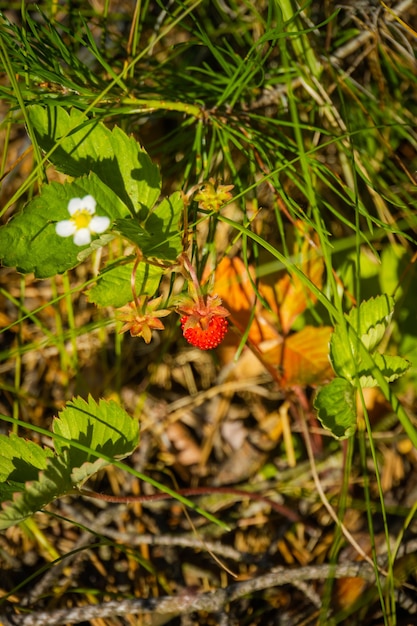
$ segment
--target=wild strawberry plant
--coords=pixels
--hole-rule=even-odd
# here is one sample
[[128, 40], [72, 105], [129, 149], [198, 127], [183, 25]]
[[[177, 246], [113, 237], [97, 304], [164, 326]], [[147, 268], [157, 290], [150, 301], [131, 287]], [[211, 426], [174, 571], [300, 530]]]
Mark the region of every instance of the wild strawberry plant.
[[[61, 107], [46, 108], [32, 104], [27, 110], [30, 129], [49, 162], [68, 177], [64, 183], [51, 182], [43, 184], [38, 195], [0, 229], [0, 259], [5, 266], [13, 266], [23, 273], [32, 273], [38, 278], [51, 277], [76, 267], [91, 255], [117, 238], [121, 241], [122, 255], [103, 266], [88, 294], [89, 301], [101, 307], [113, 307], [116, 318], [122, 323], [121, 330], [150, 343], [154, 332], [164, 330], [163, 318], [174, 312], [178, 314], [185, 340], [203, 350], [214, 349], [223, 339], [228, 329], [227, 312], [216, 294], [203, 294], [195, 269], [184, 248], [185, 237], [181, 230], [186, 198], [179, 190], [161, 201], [161, 178], [157, 167], [137, 141], [117, 127], [111, 130], [94, 118], [89, 119], [77, 109], [67, 111]], [[53, 424], [52, 434], [54, 449], [37, 445], [13, 434], [0, 437], [3, 453], [0, 462], [1, 502], [0, 529], [18, 523], [61, 495], [79, 493], [85, 481], [105, 465], [119, 460], [132, 453], [138, 443], [139, 424], [114, 402], [96, 402], [90, 397], [87, 402], [78, 398], [70, 402]], [[219, 185], [216, 189], [211, 181], [200, 189], [196, 200], [203, 209], [216, 211], [231, 197], [230, 186]], [[164, 298], [159, 292], [161, 280], [169, 272], [181, 276], [186, 294]]]
[[[377, 349], [382, 341], [390, 323], [394, 310], [394, 299], [384, 294], [375, 298], [362, 302], [358, 308], [353, 308], [345, 318], [345, 324], [337, 324], [331, 336], [330, 345], [330, 361], [336, 376], [333, 380], [319, 390], [314, 403], [318, 417], [324, 427], [330, 431], [335, 438], [344, 439], [353, 435], [357, 427], [357, 394], [360, 389], [379, 386], [395, 381], [406, 372], [410, 365], [408, 361], [399, 356], [379, 353]], [[406, 418], [403, 423], [411, 438], [415, 438], [415, 434]]]
[[[27, 110], [31, 131], [50, 162], [69, 178], [63, 183], [52, 182], [42, 185], [39, 195], [32, 200], [0, 230], [0, 254], [3, 264], [40, 278], [50, 277], [75, 267], [96, 251], [119, 238], [123, 253], [102, 267], [88, 295], [90, 302], [102, 307], [111, 307], [122, 325], [120, 330], [149, 343], [155, 331], [164, 331], [163, 318], [176, 311], [185, 340], [197, 348], [208, 350], [219, 347], [229, 328], [229, 312], [216, 292], [204, 293], [187, 250], [187, 233], [182, 233], [184, 211], [190, 198], [178, 191], [161, 200], [161, 181], [158, 169], [141, 146], [117, 127], [111, 130], [94, 118], [88, 118], [80, 111], [30, 105]], [[138, 442], [138, 425], [114, 403], [96, 403], [90, 398], [86, 404], [81, 399], [70, 403], [53, 427], [55, 453], [15, 436], [3, 437], [5, 453], [1, 464], [2, 498], [6, 505], [0, 516], [3, 527], [23, 519], [60, 495], [77, 492], [86, 480], [107, 462], [130, 454]], [[379, 384], [375, 368], [386, 381], [392, 382], [406, 371], [408, 363], [399, 357], [384, 356], [375, 351], [383, 337], [393, 311], [393, 298], [382, 296], [362, 305], [347, 316], [346, 326], [338, 325], [332, 335], [330, 345], [330, 360], [337, 377], [319, 391], [315, 404], [321, 423], [340, 439], [351, 436], [356, 428], [356, 388]], [[263, 330], [259, 339], [268, 339], [268, 352], [263, 354], [261, 344], [254, 336], [255, 328], [250, 329], [249, 339], [270, 369], [282, 361], [285, 369], [281, 378], [287, 385], [306, 378], [294, 363], [312, 342], [305, 337], [306, 329], [289, 335], [292, 322], [308, 305], [303, 281], [285, 276], [275, 286], [259, 283], [260, 296], [269, 307], [269, 329], [273, 328], [274, 349], [270, 346], [271, 337]], [[217, 212], [231, 197], [231, 185], [218, 185], [211, 179], [207, 184], [191, 191], [202, 213]], [[230, 285], [221, 287], [218, 271], [215, 285], [232, 312], [231, 318], [235, 326], [243, 332], [257, 300], [254, 324], [258, 322], [260, 300], [246, 292], [248, 320], [242, 323], [242, 307], [232, 296]], [[309, 299], [318, 299], [322, 282], [323, 262], [318, 254], [305, 262], [304, 275], [315, 289]], [[184, 292], [165, 297], [160, 294], [160, 284], [167, 272], [182, 277]], [[320, 333], [317, 328], [311, 336], [317, 341]]]

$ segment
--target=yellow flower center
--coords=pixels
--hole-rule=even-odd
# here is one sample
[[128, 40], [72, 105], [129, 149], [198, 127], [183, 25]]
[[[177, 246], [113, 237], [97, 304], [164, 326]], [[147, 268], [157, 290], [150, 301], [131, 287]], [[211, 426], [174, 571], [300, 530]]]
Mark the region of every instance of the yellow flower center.
[[87, 209], [79, 209], [72, 215], [71, 219], [75, 224], [77, 230], [84, 228], [87, 228], [93, 216]]

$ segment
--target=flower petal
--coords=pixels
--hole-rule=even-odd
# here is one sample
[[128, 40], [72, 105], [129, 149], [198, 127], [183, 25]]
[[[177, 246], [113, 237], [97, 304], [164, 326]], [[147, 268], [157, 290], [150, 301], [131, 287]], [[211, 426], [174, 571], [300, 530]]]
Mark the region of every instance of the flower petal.
[[68, 212], [72, 215], [77, 211], [80, 209], [81, 199], [79, 198], [73, 198], [69, 201], [68, 206]]
[[89, 213], [94, 214], [96, 210], [96, 201], [95, 199], [92, 195], [88, 195], [81, 199], [82, 207], [80, 207], [86, 209]]
[[93, 196], [88, 195], [83, 198], [73, 198], [69, 201], [68, 206], [68, 210], [71, 216], [75, 213], [80, 210], [84, 210], [91, 214], [95, 214], [96, 202]]
[[74, 244], [78, 246], [82, 246], [90, 243], [91, 241], [91, 237], [90, 232], [88, 228], [81, 228], [76, 231], [74, 235]]
[[55, 226], [55, 230], [58, 235], [62, 237], [68, 237], [72, 235], [76, 232], [76, 227], [75, 223], [71, 220], [64, 220], [57, 222]]
[[89, 226], [89, 228], [90, 232], [95, 233], [101, 233], [105, 231], [109, 227], [110, 223], [110, 219], [106, 216], [94, 216], [91, 220]]

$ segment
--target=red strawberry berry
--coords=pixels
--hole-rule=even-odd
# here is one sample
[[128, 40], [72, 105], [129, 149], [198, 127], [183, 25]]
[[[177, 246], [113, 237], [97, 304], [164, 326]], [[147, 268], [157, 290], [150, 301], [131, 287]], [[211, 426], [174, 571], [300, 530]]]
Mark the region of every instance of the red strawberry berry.
[[203, 350], [207, 350], [215, 348], [221, 343], [228, 330], [228, 321], [223, 317], [215, 316], [210, 318], [203, 328], [202, 321], [198, 321], [194, 320], [187, 315], [181, 318], [181, 325], [185, 339], [191, 344]]

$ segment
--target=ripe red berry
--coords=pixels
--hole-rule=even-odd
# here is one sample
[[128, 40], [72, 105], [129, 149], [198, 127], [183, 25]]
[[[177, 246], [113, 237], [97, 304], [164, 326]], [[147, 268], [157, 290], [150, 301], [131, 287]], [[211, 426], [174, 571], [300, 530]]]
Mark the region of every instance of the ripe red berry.
[[228, 321], [224, 317], [214, 316], [209, 319], [206, 328], [203, 328], [200, 322], [196, 322], [192, 323], [189, 316], [186, 315], [181, 318], [181, 325], [185, 339], [191, 344], [203, 350], [207, 350], [215, 348], [221, 343], [228, 329]]

